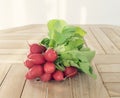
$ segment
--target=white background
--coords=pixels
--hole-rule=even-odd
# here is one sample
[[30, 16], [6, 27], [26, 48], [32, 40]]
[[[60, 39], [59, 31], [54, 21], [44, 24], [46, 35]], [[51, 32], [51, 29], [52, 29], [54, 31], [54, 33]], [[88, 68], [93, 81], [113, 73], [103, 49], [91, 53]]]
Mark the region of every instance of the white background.
[[120, 0], [0, 0], [0, 29], [2, 29], [20, 26], [30, 24], [43, 24], [47, 23], [48, 20], [54, 18], [58, 18], [67, 20], [68, 23], [75, 24], [105, 24], [120, 25]]

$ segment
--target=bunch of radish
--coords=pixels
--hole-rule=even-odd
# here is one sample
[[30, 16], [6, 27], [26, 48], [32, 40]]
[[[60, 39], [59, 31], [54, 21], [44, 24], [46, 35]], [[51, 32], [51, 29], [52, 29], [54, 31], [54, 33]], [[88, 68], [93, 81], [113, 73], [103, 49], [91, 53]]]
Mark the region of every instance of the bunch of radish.
[[27, 59], [25, 60], [24, 65], [29, 69], [27, 73], [26, 74], [26, 79], [32, 80], [33, 79], [38, 79], [38, 78], [42, 81], [46, 82], [52, 80], [61, 81], [66, 79], [66, 78], [75, 76], [78, 72], [77, 68], [71, 66], [67, 67], [66, 66], [64, 71], [62, 71], [57, 69], [55, 63], [56, 59], [57, 61], [58, 56], [57, 52], [52, 48], [48, 48], [48, 49], [43, 45], [35, 43], [30, 45], [29, 44], [30, 50], [28, 56], [27, 54]]

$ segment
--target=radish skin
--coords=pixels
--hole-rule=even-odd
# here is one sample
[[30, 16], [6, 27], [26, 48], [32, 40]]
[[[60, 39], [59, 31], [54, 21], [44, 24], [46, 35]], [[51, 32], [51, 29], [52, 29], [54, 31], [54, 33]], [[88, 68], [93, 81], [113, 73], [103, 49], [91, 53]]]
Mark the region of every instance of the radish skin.
[[48, 49], [44, 54], [45, 59], [49, 62], [54, 62], [57, 58], [57, 52], [56, 51], [52, 49]]
[[32, 59], [33, 63], [38, 65], [39, 64], [44, 64], [46, 62], [44, 56], [41, 54], [31, 54], [29, 57], [29, 59]]
[[59, 81], [65, 80], [64, 79], [64, 75], [62, 71], [58, 70], [53, 74], [53, 76], [54, 80]]
[[37, 65], [38, 66], [34, 66], [27, 72], [26, 77], [26, 79], [31, 79], [29, 80], [34, 79], [41, 76], [43, 73], [43, 68], [40, 64], [39, 66]]
[[76, 75], [78, 73], [77, 68], [70, 66], [71, 67], [66, 67], [64, 73], [66, 77], [72, 77]]
[[54, 72], [55, 70], [55, 64], [50, 62], [46, 62], [44, 65], [44, 70], [46, 73], [50, 73], [49, 74]]

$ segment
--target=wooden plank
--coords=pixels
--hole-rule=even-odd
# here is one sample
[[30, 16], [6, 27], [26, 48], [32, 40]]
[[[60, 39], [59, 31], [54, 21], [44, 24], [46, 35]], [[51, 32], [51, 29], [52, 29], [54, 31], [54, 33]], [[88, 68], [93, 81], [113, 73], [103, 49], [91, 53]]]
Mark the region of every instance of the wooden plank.
[[120, 97], [110, 97], [113, 98], [120, 98]]
[[120, 27], [116, 26], [114, 27], [112, 27], [116, 34], [120, 37]]
[[46, 83], [41, 82], [39, 81], [33, 80], [31, 81], [27, 80], [27, 81], [24, 88], [23, 92], [21, 96], [21, 98], [37, 98], [38, 96], [44, 98], [46, 98], [47, 91], [46, 86], [47, 86]]
[[12, 98], [20, 98], [21, 93], [24, 85], [25, 79], [25, 77], [24, 77], [27, 70], [23, 65], [24, 64], [17, 65], [19, 64], [16, 64], [12, 65], [12, 66], [10, 70], [5, 79], [0, 88], [0, 98], [9, 98], [7, 97]]
[[2, 83], [9, 70], [11, 66], [11, 64], [4, 64], [0, 63], [0, 87]]
[[29, 51], [29, 49], [0, 49], [0, 55], [4, 55], [2, 54], [7, 55], [11, 55], [9, 54], [13, 55], [16, 54], [14, 55], [19, 54], [17, 55], [24, 54], [24, 55], [27, 54]]
[[15, 33], [20, 31], [21, 32], [48, 32], [47, 26], [43, 24], [31, 24], [33, 25], [29, 25], [18, 27], [13, 28], [2, 30], [0, 30], [0, 34], [4, 33], [8, 33], [12, 32]]
[[25, 49], [29, 47], [27, 44], [27, 41], [19, 40], [18, 41], [12, 40], [0, 40], [0, 49], [22, 49], [20, 48]]
[[98, 64], [111, 64], [120, 63], [120, 55], [118, 54], [119, 55], [115, 54], [117, 55], [95, 55], [94, 60], [95, 63]]
[[92, 33], [94, 34], [97, 39], [104, 49], [107, 54], [116, 54], [120, 53], [120, 51], [118, 49], [111, 41], [104, 33], [102, 30], [99, 30], [101, 29], [96, 26], [91, 26], [90, 28]]
[[95, 81], [93, 78], [89, 77], [89, 98], [110, 98], [110, 97], [106, 89], [103, 84], [102, 80], [96, 68], [95, 64], [91, 64], [93, 65], [93, 69], [95, 72], [97, 76], [97, 78]]
[[21, 63], [26, 59], [26, 55], [0, 55], [0, 63]]
[[[24, 77], [25, 71], [23, 67], [25, 65], [21, 64], [23, 68], [19, 68], [14, 66], [12, 67], [7, 75], [6, 74], [9, 68], [9, 67], [5, 69], [0, 67], [0, 74], [2, 86], [0, 88], [0, 98], [29, 98], [35, 98], [39, 96], [43, 98], [62, 98], [60, 97], [67, 98], [110, 98], [108, 93], [105, 87], [104, 88], [103, 80], [105, 83], [105, 85], [110, 92], [110, 95], [116, 97], [114, 96], [119, 96], [120, 86], [119, 71], [119, 64], [114, 64], [116, 63], [120, 63], [120, 57], [118, 48], [112, 43], [110, 39], [106, 35], [106, 33], [102, 32], [98, 27], [90, 26], [92, 29], [89, 29], [89, 26], [85, 26], [86, 31], [90, 32], [86, 37], [85, 39], [87, 43], [88, 46], [93, 49], [96, 50], [97, 54], [94, 59], [95, 63], [96, 63], [96, 66], [94, 64], [93, 65], [94, 70], [97, 75], [97, 79], [95, 80], [91, 78], [84, 74], [79, 75], [72, 79], [68, 79], [65, 81], [61, 82], [57, 82], [53, 81], [48, 83], [44, 83], [40, 81], [39, 82], [34, 80], [32, 81], [28, 81], [25, 83], [25, 81]], [[0, 45], [1, 43], [0, 50], [0, 62], [5, 63], [1, 65], [3, 65], [6, 63], [23, 63], [26, 57], [26, 55], [20, 55], [26, 53], [28, 49], [27, 41], [31, 42], [29, 43], [36, 42], [40, 42], [39, 35], [39, 30], [42, 35], [43, 30], [45, 33], [40, 38], [41, 38], [47, 34], [46, 32], [47, 30], [45, 26], [41, 27], [41, 29], [39, 25], [34, 25], [33, 27], [25, 28], [24, 28], [20, 30], [14, 29], [10, 31], [2, 31], [1, 34], [3, 34], [0, 38]], [[104, 26], [100, 28], [104, 28], [107, 29], [107, 33], [111, 27], [104, 27]], [[96, 67], [97, 66], [98, 69], [102, 77], [102, 80], [98, 72], [97, 71]], [[33, 32], [37, 33], [36, 36], [32, 34], [34, 33]], [[97, 32], [96, 36], [93, 32], [94, 30], [95, 34]], [[107, 54], [106, 56], [104, 50], [105, 50]], [[111, 72], [118, 72], [116, 73], [109, 73]], [[110, 84], [108, 83], [113, 82], [115, 83]], [[108, 49], [112, 47], [114, 49]], [[118, 83], [118, 86], [116, 86], [116, 83]], [[115, 87], [111, 87], [112, 84]], [[108, 73], [103, 73], [105, 72], [110, 72]], [[4, 79], [5, 75], [7, 77]], [[104, 36], [105, 34], [105, 38], [104, 40]], [[110, 41], [110, 45], [108, 44]], [[20, 64], [16, 64], [14, 65], [18, 65]], [[15, 78], [13, 77], [17, 77], [17, 80], [16, 78]], [[24, 82], [25, 84], [25, 88], [24, 86]], [[96, 28], [95, 30], [93, 29]], [[23, 33], [23, 38], [22, 36]], [[100, 34], [100, 39], [99, 37]], [[99, 41], [102, 40], [104, 41]], [[11, 53], [14, 52], [16, 53]], [[10, 55], [13, 54], [15, 55]], [[19, 80], [18, 77], [20, 78]]]
[[98, 64], [97, 67], [99, 72], [120, 72], [120, 64]]
[[72, 95], [69, 83], [70, 82], [66, 80], [66, 81], [61, 82], [57, 82], [53, 81], [48, 83], [46, 83], [39, 81], [39, 82], [34, 80], [32, 81], [27, 81], [21, 97], [22, 98], [35, 98], [39, 96], [41, 98], [41, 97], [44, 98], [67, 98], [67, 97], [69, 98], [74, 98], [72, 97], [71, 97], [71, 93]]
[[120, 49], [120, 37], [112, 30], [114, 29], [106, 28], [101, 28], [102, 30], [109, 38], [116, 46], [116, 47]]
[[88, 78], [85, 74], [79, 74], [79, 75], [71, 79], [70, 80], [70, 84], [71, 88], [70, 88], [72, 91], [72, 95], [73, 97], [71, 98], [89, 98], [89, 85], [88, 81], [89, 83]]
[[113, 82], [120, 82], [120, 72], [118, 73], [114, 73], [110, 72], [112, 73], [100, 73], [104, 82], [110, 82], [108, 83]]
[[82, 74], [81, 74], [77, 77], [70, 79], [70, 81], [73, 93], [73, 98], [110, 98], [108, 93], [107, 92], [106, 88], [104, 86], [100, 77], [94, 64], [93, 65], [94, 70], [97, 75], [97, 79], [95, 81], [93, 78], [86, 76], [88, 75]]
[[19, 34], [14, 33], [16, 34], [9, 33], [11, 34], [1, 34], [0, 39], [1, 40], [41, 40], [43, 38], [47, 37], [47, 34], [43, 33], [38, 34], [40, 33], [36, 33], [34, 32], [33, 34], [28, 32], [27, 34], [19, 32], [21, 33]]
[[96, 51], [96, 54], [105, 54], [104, 50], [103, 49], [98, 42], [94, 36], [91, 32], [88, 26], [87, 28], [86, 26], [84, 27], [83, 25], [82, 27], [87, 33], [85, 37], [84, 38], [88, 47], [91, 48], [91, 49]]
[[48, 93], [46, 97], [49, 98], [67, 98], [68, 97], [69, 98], [73, 98], [71, 94], [72, 94], [71, 86], [70, 85], [68, 80], [64, 80], [66, 81], [59, 82], [53, 81], [50, 83], [48, 83]]
[[101, 28], [101, 27], [110, 28], [117, 27], [115, 25], [105, 24], [98, 24], [97, 26]]
[[40, 40], [0, 40], [0, 49], [28, 49], [29, 47], [28, 43], [27, 42], [27, 41], [31, 44], [32, 43], [38, 43]]
[[[44, 32], [48, 32], [48, 29], [46, 25], [38, 24], [34, 24], [36, 25], [31, 25], [31, 28], [29, 25], [29, 28], [21, 30], [20, 30], [15, 31], [18, 33], [22, 32], [39, 32], [43, 33]], [[19, 31], [20, 31], [21, 32], [19, 32]]]
[[113, 96], [117, 97], [120, 97], [120, 83], [105, 83], [105, 85], [108, 90], [110, 94], [110, 96], [115, 97]]

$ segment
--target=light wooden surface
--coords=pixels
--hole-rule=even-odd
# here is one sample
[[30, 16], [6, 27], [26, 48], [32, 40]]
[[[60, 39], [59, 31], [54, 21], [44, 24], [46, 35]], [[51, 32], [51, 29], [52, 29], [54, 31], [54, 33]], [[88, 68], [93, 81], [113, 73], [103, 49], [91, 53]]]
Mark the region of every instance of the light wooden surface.
[[58, 82], [52, 81], [48, 83], [42, 83], [44, 82], [34, 80], [30, 81], [26, 80], [24, 76], [27, 71], [28, 70], [24, 67], [23, 62], [25, 60], [27, 52], [28, 52], [28, 47], [27, 40], [29, 43], [38, 42], [43, 38], [47, 36], [47, 32], [48, 32], [46, 25], [28, 25], [30, 26], [25, 26], [11, 29], [3, 30], [0, 31], [0, 98], [120, 98], [120, 27], [116, 26], [106, 25], [81, 25], [82, 28], [87, 31], [87, 35], [85, 37], [86, 45], [91, 48], [91, 49], [96, 51], [96, 55], [94, 59], [92, 64], [95, 72], [97, 75], [97, 79], [95, 80], [91, 78], [84, 74], [80, 74], [75, 77], [76, 78], [68, 79], [62, 82]]

